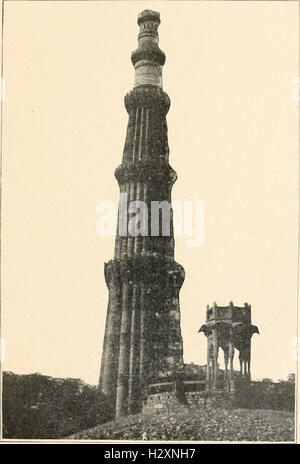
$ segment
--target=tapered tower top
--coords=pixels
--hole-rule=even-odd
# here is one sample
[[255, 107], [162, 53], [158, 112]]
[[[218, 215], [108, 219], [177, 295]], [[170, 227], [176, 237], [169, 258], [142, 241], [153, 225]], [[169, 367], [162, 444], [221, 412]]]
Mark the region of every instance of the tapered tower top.
[[158, 22], [156, 23], [160, 24], [160, 13], [152, 10], [146, 10], [148, 9], [144, 10], [138, 15], [138, 25], [139, 25], [143, 22], [150, 21]]
[[134, 87], [141, 85], [154, 85], [162, 88], [162, 67], [165, 62], [165, 55], [158, 47], [159, 38], [157, 30], [160, 23], [160, 13], [150, 10], [143, 10], [138, 16], [138, 23], [140, 30], [138, 37], [138, 48], [131, 55], [131, 59], [135, 69]]

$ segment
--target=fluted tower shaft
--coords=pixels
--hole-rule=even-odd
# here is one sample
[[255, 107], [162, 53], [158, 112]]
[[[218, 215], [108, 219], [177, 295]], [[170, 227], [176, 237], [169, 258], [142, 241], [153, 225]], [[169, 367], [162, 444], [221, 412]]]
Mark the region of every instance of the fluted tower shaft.
[[111, 398], [116, 409], [116, 417], [140, 411], [145, 388], [149, 384], [175, 378], [183, 374], [183, 350], [180, 324], [179, 291], [184, 279], [184, 270], [174, 259], [174, 243], [171, 201], [171, 190], [177, 176], [169, 164], [169, 154], [166, 116], [170, 106], [169, 96], [162, 90], [162, 67], [165, 62], [165, 54], [159, 49], [157, 28], [160, 23], [160, 14], [146, 9], [137, 17], [140, 28], [138, 49], [132, 53], [131, 59], [135, 69], [134, 89], [125, 96], [125, 106], [129, 117], [122, 162], [115, 172], [120, 189], [120, 197], [114, 259], [105, 264], [105, 274], [109, 295], [99, 386], [103, 392]]

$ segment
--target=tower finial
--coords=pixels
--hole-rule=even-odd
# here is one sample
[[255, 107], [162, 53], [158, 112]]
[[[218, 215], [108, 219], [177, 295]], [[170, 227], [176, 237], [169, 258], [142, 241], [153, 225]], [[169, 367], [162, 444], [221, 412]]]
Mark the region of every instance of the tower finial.
[[143, 10], [138, 16], [138, 24], [140, 27], [140, 31], [138, 37], [138, 49], [131, 53], [131, 59], [135, 69], [134, 87], [141, 85], [154, 85], [162, 88], [162, 67], [165, 62], [165, 55], [158, 47], [159, 38], [157, 30], [160, 23], [160, 13], [150, 10]]

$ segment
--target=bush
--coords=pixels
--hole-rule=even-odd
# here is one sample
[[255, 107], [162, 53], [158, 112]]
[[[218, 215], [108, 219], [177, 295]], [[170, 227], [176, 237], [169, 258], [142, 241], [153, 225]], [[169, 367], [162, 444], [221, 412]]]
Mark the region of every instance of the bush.
[[84, 429], [98, 425], [112, 419], [112, 410], [109, 404], [109, 400], [95, 387], [86, 384], [78, 379], [57, 379], [39, 374], [19, 375], [3, 372], [3, 395], [2, 399], [3, 417], [3, 438], [39, 439], [61, 438]]

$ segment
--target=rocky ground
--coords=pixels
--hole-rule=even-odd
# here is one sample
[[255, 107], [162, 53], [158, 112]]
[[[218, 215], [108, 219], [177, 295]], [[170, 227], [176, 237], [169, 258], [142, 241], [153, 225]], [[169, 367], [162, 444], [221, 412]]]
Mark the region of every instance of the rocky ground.
[[237, 409], [227, 409], [208, 406], [199, 408], [195, 406], [187, 408], [183, 407], [172, 413], [140, 414], [112, 421], [78, 433], [67, 438], [80, 439], [146, 440], [171, 440], [180, 441], [184, 440], [211, 441], [294, 441], [294, 413], [285, 411]]

